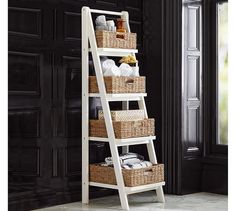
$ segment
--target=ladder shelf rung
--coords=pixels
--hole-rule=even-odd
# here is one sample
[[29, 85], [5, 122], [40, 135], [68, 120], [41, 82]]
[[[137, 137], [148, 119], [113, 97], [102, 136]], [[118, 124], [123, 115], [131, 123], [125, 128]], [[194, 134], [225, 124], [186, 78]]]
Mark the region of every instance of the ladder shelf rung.
[[[132, 194], [146, 191], [153, 190], [157, 189], [158, 187], [166, 185], [165, 184], [165, 182], [158, 182], [160, 183], [155, 183], [144, 185], [132, 187], [125, 187], [125, 190], [127, 194]], [[89, 183], [90, 186], [94, 186], [98, 187], [114, 189], [118, 189], [118, 186], [116, 185], [106, 184], [104, 183], [90, 182]]]
[[[122, 94], [106, 94], [106, 99], [109, 101], [137, 101], [141, 99], [141, 97], [146, 97], [147, 95], [147, 93], [126, 93]], [[89, 97], [100, 97], [100, 94], [98, 93], [89, 93]]]
[[[97, 48], [97, 52], [99, 56], [108, 56], [121, 57], [129, 55], [133, 53], [138, 53], [138, 50], [136, 49], [130, 49], [114, 48]], [[90, 52], [93, 50], [89, 49], [89, 53]]]
[[[125, 146], [132, 145], [147, 144], [151, 141], [156, 139], [156, 136], [147, 136], [145, 137], [137, 137], [133, 138], [119, 139], [115, 139], [115, 142], [117, 146]], [[108, 138], [96, 137], [89, 137], [90, 142], [91, 141], [104, 142], [109, 142], [109, 139]]]

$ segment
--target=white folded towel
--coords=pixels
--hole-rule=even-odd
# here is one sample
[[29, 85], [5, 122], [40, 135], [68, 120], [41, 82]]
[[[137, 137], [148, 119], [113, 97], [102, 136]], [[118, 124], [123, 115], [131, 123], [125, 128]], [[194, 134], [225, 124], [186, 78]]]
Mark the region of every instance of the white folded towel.
[[119, 67], [121, 76], [131, 76], [132, 74], [132, 70], [131, 66], [125, 63], [122, 63]]

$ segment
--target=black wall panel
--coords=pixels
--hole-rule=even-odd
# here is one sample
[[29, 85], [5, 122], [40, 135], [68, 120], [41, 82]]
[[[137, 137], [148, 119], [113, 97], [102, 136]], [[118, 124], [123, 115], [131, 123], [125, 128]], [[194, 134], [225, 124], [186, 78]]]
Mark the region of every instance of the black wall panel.
[[[9, 7], [9, 210], [28, 210], [51, 205], [81, 200], [81, 63], [81, 7], [86, 5], [93, 8], [117, 11], [127, 10], [130, 14], [131, 31], [138, 33], [138, 45], [139, 51], [138, 58], [142, 75], [147, 75], [148, 89], [151, 95], [147, 98], [148, 103], [149, 115], [158, 118], [157, 122], [158, 140], [160, 140], [160, 129], [161, 111], [160, 107], [161, 89], [161, 58], [158, 62], [161, 55], [161, 32], [156, 31], [161, 29], [161, 5], [161, 0], [156, 6], [159, 13], [147, 11], [147, 7], [151, 8], [150, 4], [142, 0], [133, 1], [125, 0], [114, 0], [110, 1], [100, 0], [57, 1], [49, 0], [44, 1], [40, 0], [9, 0]], [[107, 144], [92, 143], [90, 147], [90, 162], [99, 162], [109, 155], [109, 148]], [[153, 29], [143, 23], [145, 18], [147, 20], [154, 16], [158, 21], [158, 25], [151, 21], [158, 38], [157, 42], [154, 41]], [[97, 196], [111, 193], [111, 191], [91, 188], [92, 196]], [[96, 107], [101, 104], [96, 100], [91, 102], [91, 114], [96, 114]], [[158, 77], [158, 87], [154, 88], [153, 81], [157, 80], [153, 77]], [[137, 150], [141, 153], [147, 153], [140, 146]], [[159, 99], [152, 104], [151, 102], [154, 97]], [[153, 42], [156, 47], [149, 50]], [[155, 145], [160, 152], [160, 144]], [[159, 160], [162, 154], [158, 154]], [[153, 55], [157, 55], [154, 60]]]

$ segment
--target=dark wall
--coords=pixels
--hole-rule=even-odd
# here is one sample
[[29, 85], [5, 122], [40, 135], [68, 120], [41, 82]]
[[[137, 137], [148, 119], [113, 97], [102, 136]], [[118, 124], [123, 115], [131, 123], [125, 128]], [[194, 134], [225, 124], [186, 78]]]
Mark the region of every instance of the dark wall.
[[[81, 7], [85, 5], [93, 8], [117, 11], [126, 10], [130, 13], [131, 31], [138, 33], [138, 45], [139, 51], [138, 58], [141, 68], [141, 74], [147, 76], [147, 88], [148, 92], [147, 105], [149, 112], [149, 116], [156, 118], [156, 131], [159, 144], [155, 143], [159, 162], [161, 158], [161, 147], [160, 143], [161, 135], [161, 35], [161, 1], [152, 2], [139, 0], [134, 1], [124, 0], [114, 0], [110, 1], [102, 0], [73, 0], [59, 1], [49, 0], [45, 1], [41, 0], [9, 0], [9, 7], [9, 143], [9, 210], [28, 210], [52, 205], [81, 200]], [[100, 162], [109, 152], [107, 145], [93, 143], [90, 147], [90, 162]], [[100, 189], [91, 188], [91, 197], [114, 193]], [[145, 154], [143, 147], [136, 147], [137, 152]], [[91, 102], [94, 109], [100, 102]]]

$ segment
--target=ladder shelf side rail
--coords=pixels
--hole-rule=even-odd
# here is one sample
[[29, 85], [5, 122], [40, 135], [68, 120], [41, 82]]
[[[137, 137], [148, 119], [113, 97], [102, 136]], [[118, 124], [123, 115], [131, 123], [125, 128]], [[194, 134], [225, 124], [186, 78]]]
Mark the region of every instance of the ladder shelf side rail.
[[121, 165], [120, 165], [118, 149], [115, 144], [115, 135], [112, 123], [111, 114], [109, 104], [106, 98], [106, 92], [104, 80], [101, 67], [100, 58], [97, 52], [97, 44], [96, 42], [94, 29], [92, 20], [91, 13], [88, 13], [88, 17], [89, 21], [88, 26], [88, 35], [92, 53], [97, 81], [100, 95], [101, 95], [101, 101], [104, 114], [105, 122], [105, 123], [107, 130], [109, 140], [109, 144], [111, 152], [113, 159], [115, 174], [118, 186], [119, 195], [122, 207], [127, 210], [129, 209], [127, 194], [125, 193], [125, 189], [124, 182], [122, 174]]

